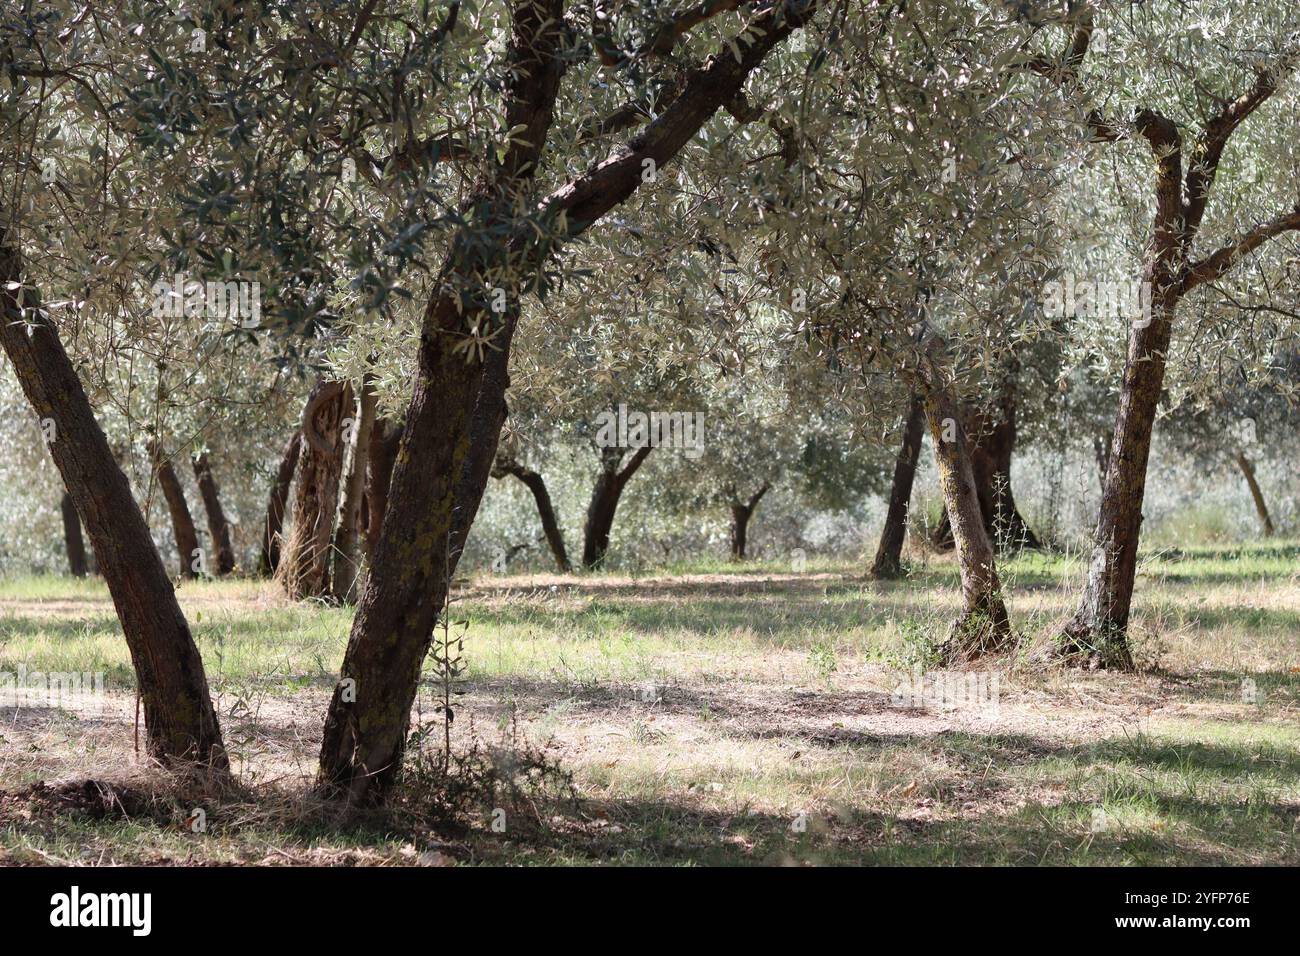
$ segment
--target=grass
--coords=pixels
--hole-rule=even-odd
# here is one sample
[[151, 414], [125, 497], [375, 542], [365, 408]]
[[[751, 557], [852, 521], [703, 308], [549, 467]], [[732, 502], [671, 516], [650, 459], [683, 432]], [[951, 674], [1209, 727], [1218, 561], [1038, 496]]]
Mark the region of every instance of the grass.
[[[467, 622], [466, 671], [453, 725], [454, 747], [483, 750], [499, 774], [516, 773], [528, 745], [572, 778], [576, 803], [539, 790], [499, 833], [490, 826], [499, 790], [472, 800], [454, 824], [421, 816], [420, 791], [435, 785], [413, 772], [403, 812], [344, 826], [322, 820], [306, 802], [323, 716], [351, 622], [347, 610], [287, 602], [261, 582], [185, 583], [179, 593], [205, 661], [243, 790], [207, 805], [209, 830], [195, 835], [181, 825], [191, 809], [133, 750], [134, 679], [109, 598], [100, 583], [38, 577], [0, 582], [0, 671], [104, 671], [111, 692], [93, 708], [0, 707], [0, 861], [394, 863], [438, 862], [724, 864], [1295, 864], [1300, 861], [1300, 575], [1300, 545], [1186, 548], [1143, 554], [1132, 632], [1146, 669], [1135, 675], [1036, 669], [1020, 658], [991, 662], [976, 676], [997, 693], [964, 705], [898, 696], [917, 636], [941, 635], [957, 604], [955, 569], [948, 560], [929, 559], [900, 582], [866, 582], [860, 565], [811, 559], [800, 574], [786, 564], [683, 563], [658, 572], [473, 577], [457, 591], [454, 616]], [[1085, 566], [1080, 556], [1025, 554], [1003, 566], [1014, 623], [1026, 635], [1047, 634], [1069, 614]], [[25, 791], [37, 781], [90, 777], [158, 792], [157, 809], [125, 818], [45, 809]], [[416, 720], [441, 727], [435, 675], [427, 668]]]

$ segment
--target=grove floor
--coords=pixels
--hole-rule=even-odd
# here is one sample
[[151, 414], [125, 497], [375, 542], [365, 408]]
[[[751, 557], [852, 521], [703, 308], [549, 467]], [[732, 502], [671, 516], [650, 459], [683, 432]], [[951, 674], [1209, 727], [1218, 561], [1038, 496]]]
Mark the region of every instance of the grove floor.
[[[42, 577], [0, 582], [0, 670], [104, 672], [109, 694], [71, 702], [0, 701], [0, 863], [446, 864], [451, 862], [701, 864], [1300, 864], [1300, 545], [1154, 553], [1143, 560], [1132, 632], [1144, 669], [1133, 674], [1038, 668], [1022, 653], [983, 663], [974, 674], [919, 674], [911, 669], [926, 641], [942, 633], [957, 604], [955, 569], [933, 558], [896, 584], [865, 581], [856, 565], [696, 565], [647, 575], [478, 575], [457, 590], [453, 611], [464, 671], [453, 689], [452, 753], [480, 755], [502, 782], [523, 777], [536, 756], [558, 773], [547, 786], [523, 781], [517, 791], [465, 795], [454, 820], [424, 813], [421, 787], [435, 786], [445, 719], [437, 664], [429, 661], [415, 720], [425, 728], [401, 813], [338, 824], [307, 800], [324, 715], [351, 622], [347, 609], [287, 602], [269, 582], [184, 583], [179, 594], [203, 654], [240, 787], [192, 808], [136, 750], [134, 676], [109, 598], [101, 583]], [[1083, 569], [1078, 557], [1027, 555], [1007, 563], [1005, 577], [1014, 621], [1028, 648], [1068, 615]], [[106, 808], [54, 798], [50, 784], [88, 779], [134, 799], [110, 799]], [[977, 700], [946, 700], [933, 687], [977, 686]], [[192, 833], [193, 810], [203, 808], [206, 830]]]

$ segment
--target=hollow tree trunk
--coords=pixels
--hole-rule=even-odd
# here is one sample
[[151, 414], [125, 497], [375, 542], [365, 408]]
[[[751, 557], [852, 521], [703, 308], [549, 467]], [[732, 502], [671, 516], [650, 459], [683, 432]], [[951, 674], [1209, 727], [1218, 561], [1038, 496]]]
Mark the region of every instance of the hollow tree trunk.
[[1153, 426], [1161, 392], [1177, 297], [1171, 296], [1153, 303], [1152, 321], [1143, 327], [1132, 327], [1105, 485], [1094, 535], [1088, 577], [1079, 607], [1064, 631], [1063, 651], [1097, 666], [1133, 667], [1126, 632], [1135, 580], [1142, 509]]
[[562, 532], [543, 476], [512, 459], [498, 460], [494, 467], [494, 476], [501, 477], [512, 475], [521, 481], [533, 495], [542, 525], [543, 532], [560, 573], [570, 573], [572, 569]]
[[[398, 777], [420, 673], [438, 616], [445, 604], [458, 550], [452, 537], [466, 535], [489, 475], [505, 407], [506, 369], [522, 291], [527, 289], [550, 248], [534, 247], [535, 228], [516, 219], [545, 146], [563, 69], [561, 0], [521, 0], [513, 5], [509, 77], [503, 93], [504, 128], [523, 132], [512, 137], [462, 210], [471, 222], [454, 239], [437, 288], [425, 311], [412, 396], [382, 528], [324, 728], [317, 790], [329, 797], [359, 803], [381, 803]], [[562, 224], [562, 239], [575, 237], [638, 189], [648, 159], [662, 168], [724, 104], [732, 101], [765, 55], [817, 12], [817, 0], [795, 7], [784, 5], [760, 13], [736, 55], [716, 55], [691, 75], [671, 106], [614, 155], [549, 195], [544, 202], [547, 216]], [[498, 333], [484, 361], [476, 361], [458, 349], [468, 322]], [[484, 294], [483, 276], [510, 276], [504, 312], [494, 313]], [[499, 375], [485, 368], [500, 359]]]
[[764, 483], [758, 491], [745, 502], [732, 500], [730, 507], [732, 517], [730, 531], [731, 557], [733, 561], [742, 561], [746, 559], [747, 537], [748, 525], [759, 502], [769, 489], [769, 484]]
[[61, 509], [66, 550], [69, 566], [69, 571], [72, 576], [82, 578], [87, 576], [87, 559], [82, 532], [80, 519], [71, 495], [65, 491], [61, 500]]
[[366, 472], [366, 459], [375, 418], [376, 400], [373, 384], [368, 380], [363, 383], [357, 406], [356, 419], [352, 424], [345, 460], [340, 506], [334, 542], [334, 562], [330, 585], [333, 596], [341, 602], [352, 603], [356, 600], [357, 581], [362, 561], [362, 550], [360, 546], [360, 531]]
[[921, 396], [914, 396], [911, 401], [908, 416], [904, 427], [902, 445], [895, 465], [885, 523], [871, 572], [872, 578], [897, 578], [902, 572], [901, 554], [907, 531], [907, 521], [911, 495], [926, 422], [925, 402]]
[[620, 469], [624, 451], [620, 448], [601, 448], [601, 469], [597, 475], [588, 509], [584, 528], [583, 567], [590, 570], [600, 566], [608, 550], [610, 534], [618, 504], [628, 481], [639, 468], [651, 451], [651, 447], [647, 445], [635, 450], [626, 464]]
[[963, 608], [950, 633], [948, 657], [955, 661], [1000, 649], [1010, 642], [1011, 634], [992, 544], [985, 527], [971, 465], [969, 442], [962, 424], [957, 404], [944, 388], [934, 388], [927, 397], [926, 410], [935, 450], [943, 494], [955, 541], [961, 581]]
[[1276, 532], [1264, 497], [1256, 476], [1254, 466], [1244, 452], [1239, 451], [1236, 456], [1236, 461], [1248, 485], [1261, 525], [1262, 532], [1264, 537], [1273, 537]]
[[292, 525], [277, 574], [283, 582], [287, 594], [295, 600], [329, 596], [329, 574], [334, 525], [338, 507], [344, 447], [343, 422], [352, 408], [351, 387], [339, 382], [319, 382], [312, 391], [305, 408], [302, 430], [304, 439], [294, 489]]
[[390, 485], [403, 430], [401, 425], [380, 419], [376, 421], [371, 433], [370, 445], [367, 456], [366, 501], [368, 512], [366, 531], [366, 556], [368, 564], [373, 565], [375, 552], [383, 521], [388, 505]]
[[217, 483], [206, 452], [192, 457], [192, 466], [204, 505], [212, 546], [215, 553], [215, 568], [217, 576], [226, 576], [234, 571], [236, 561], [231, 539], [230, 526], [221, 503]]
[[170, 460], [164, 454], [156, 441], [150, 441], [149, 451], [161, 490], [169, 513], [180, 564], [180, 576], [195, 580], [204, 564], [202, 551], [199, 545], [197, 531], [185, 497], [183, 487]]
[[[145, 719], [149, 754], [167, 764], [197, 762], [219, 772], [227, 769], [227, 760], [202, 661], [144, 518], [98, 424], [89, 401], [54, 326], [43, 312], [31, 308], [36, 290], [23, 285], [21, 258], [5, 226], [0, 225], [0, 342], [11, 361], [20, 385], [39, 418], [54, 425], [50, 452], [86, 528], [114, 603], [132, 659]], [[19, 305], [17, 290], [23, 290], [23, 307]]]
[[285, 446], [268, 499], [258, 566], [258, 574], [264, 577], [274, 574], [280, 562], [282, 542], [281, 535], [290, 486], [299, 460], [302, 440], [300, 431], [295, 431]]

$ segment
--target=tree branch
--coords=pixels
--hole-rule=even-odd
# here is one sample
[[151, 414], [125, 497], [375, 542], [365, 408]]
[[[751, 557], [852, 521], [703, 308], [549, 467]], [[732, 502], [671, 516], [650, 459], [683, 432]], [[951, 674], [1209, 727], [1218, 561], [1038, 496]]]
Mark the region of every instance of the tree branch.
[[1287, 231], [1300, 230], [1300, 206], [1297, 209], [1256, 227], [1187, 269], [1179, 290], [1184, 293], [1202, 284], [1216, 280], [1239, 260], [1267, 241]]
[[748, 76], [774, 47], [809, 20], [818, 9], [820, 0], [786, 0], [771, 5], [755, 18], [735, 41], [738, 57], [728, 48], [712, 55], [702, 67], [691, 72], [683, 90], [670, 107], [624, 145], [576, 179], [551, 193], [542, 201], [540, 210], [545, 218], [566, 217], [565, 236], [570, 238], [579, 234], [608, 211], [631, 195], [641, 183], [646, 159], [659, 168], [669, 161], [725, 103], [730, 102], [741, 90]]
[[1277, 79], [1270, 72], [1260, 72], [1251, 88], [1229, 104], [1207, 124], [1198, 140], [1188, 169], [1186, 190], [1187, 208], [1185, 219], [1185, 241], [1190, 243], [1199, 228], [1222, 154], [1228, 140], [1240, 124], [1277, 90]]

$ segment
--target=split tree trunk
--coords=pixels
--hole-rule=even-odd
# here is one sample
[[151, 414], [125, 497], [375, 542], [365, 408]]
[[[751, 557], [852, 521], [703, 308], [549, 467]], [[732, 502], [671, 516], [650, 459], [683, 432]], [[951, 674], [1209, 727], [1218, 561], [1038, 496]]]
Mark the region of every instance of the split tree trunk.
[[65, 547], [68, 559], [70, 575], [83, 579], [87, 574], [87, 559], [82, 532], [80, 519], [71, 495], [65, 491], [61, 500], [61, 509], [65, 541]]
[[207, 454], [203, 453], [192, 458], [192, 467], [204, 505], [210, 537], [215, 555], [215, 571], [218, 576], [226, 576], [234, 572], [236, 560], [231, 540], [230, 526], [220, 501], [219, 490]]
[[730, 536], [731, 556], [732, 561], [742, 561], [746, 559], [747, 541], [747, 534], [749, 523], [759, 502], [769, 489], [769, 484], [764, 483], [758, 491], [745, 502], [733, 500], [730, 504], [731, 516]]
[[352, 411], [351, 387], [342, 382], [317, 382], [306, 404], [302, 428], [304, 441], [295, 482], [291, 529], [278, 572], [288, 595], [296, 600], [312, 597], [320, 598], [328, 596], [334, 524], [338, 509], [344, 450], [343, 421]]
[[879, 579], [895, 578], [902, 574], [901, 552], [905, 541], [910, 500], [926, 422], [925, 402], [921, 396], [913, 396], [903, 433], [903, 442], [895, 465], [885, 523], [871, 572], [872, 577]]
[[367, 380], [363, 385], [357, 404], [356, 419], [352, 424], [345, 461], [342, 483], [343, 490], [334, 542], [334, 561], [331, 579], [331, 591], [336, 600], [346, 603], [355, 603], [357, 582], [362, 562], [362, 550], [360, 546], [360, 531], [366, 472], [366, 459], [375, 418], [376, 400], [373, 384]]
[[[86, 528], [114, 603], [132, 659], [145, 718], [148, 752], [162, 762], [175, 765], [194, 761], [220, 773], [228, 764], [202, 661], [144, 518], [98, 424], [89, 401], [53, 324], [43, 312], [32, 309], [36, 290], [23, 285], [21, 258], [5, 226], [0, 225], [0, 343], [13, 364], [18, 381], [39, 419], [50, 419], [55, 429], [49, 450]], [[17, 289], [23, 289], [23, 307], [19, 305]]]
[[1011, 641], [1011, 634], [992, 544], [985, 527], [971, 465], [969, 441], [961, 422], [958, 406], [947, 391], [939, 387], [932, 390], [926, 399], [926, 409], [940, 475], [941, 485], [955, 540], [962, 590], [963, 608], [950, 633], [948, 659], [954, 662], [1001, 649]]
[[562, 573], [570, 573], [572, 569], [562, 532], [543, 476], [512, 459], [498, 460], [494, 467], [494, 475], [498, 477], [512, 475], [521, 481], [531, 492], [536, 504], [545, 537], [558, 569]]
[[264, 577], [273, 576], [279, 564], [281, 555], [283, 521], [290, 488], [299, 459], [302, 442], [301, 431], [295, 431], [288, 441], [282, 454], [268, 500], [258, 567], [258, 574]]
[[199, 543], [196, 527], [187, 503], [182, 485], [169, 458], [164, 455], [158, 443], [154, 440], [150, 442], [149, 451], [161, 490], [169, 513], [180, 564], [180, 574], [182, 578], [197, 579], [201, 568], [206, 566]]
[[1267, 538], [1275, 536], [1275, 528], [1264, 497], [1256, 476], [1254, 466], [1244, 452], [1239, 451], [1236, 456], [1236, 461], [1248, 485], [1261, 525], [1263, 536]]
[[624, 453], [622, 448], [601, 448], [601, 469], [597, 475], [588, 509], [584, 528], [583, 567], [589, 570], [599, 567], [603, 562], [608, 550], [610, 535], [617, 507], [627, 483], [651, 452], [651, 446], [647, 445], [636, 449], [625, 465], [620, 469]]

